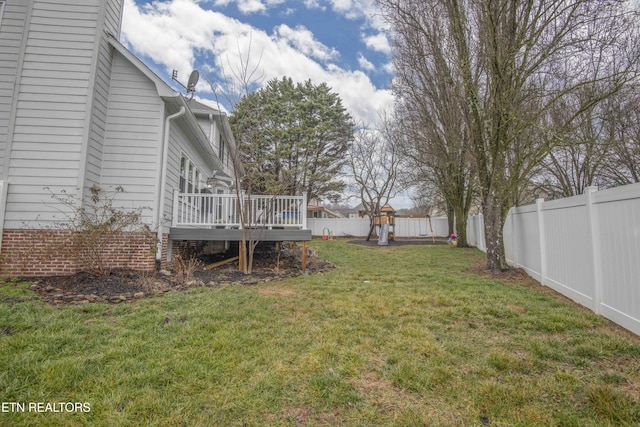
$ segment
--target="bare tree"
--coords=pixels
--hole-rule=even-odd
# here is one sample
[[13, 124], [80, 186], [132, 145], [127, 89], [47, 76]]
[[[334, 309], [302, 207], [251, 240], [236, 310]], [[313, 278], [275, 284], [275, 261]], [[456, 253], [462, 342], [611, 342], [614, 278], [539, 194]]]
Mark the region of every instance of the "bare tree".
[[607, 102], [605, 113], [607, 130], [606, 134], [609, 136], [608, 155], [603, 166], [603, 180], [606, 186], [622, 185], [640, 182], [640, 90], [637, 85], [631, 85], [628, 89], [615, 98]]
[[398, 99], [398, 114], [401, 118], [402, 128], [407, 136], [401, 146], [401, 152], [415, 183], [433, 184], [445, 202], [448, 216], [450, 233], [454, 232], [454, 220], [457, 220], [458, 247], [467, 247], [466, 222], [471, 207], [476, 186], [473, 159], [471, 155], [469, 133], [464, 121], [464, 102], [462, 81], [455, 68], [455, 57], [451, 57], [451, 46], [453, 39], [443, 34], [439, 21], [440, 17], [433, 14], [434, 10], [425, 10], [429, 17], [417, 32], [405, 20], [396, 21], [396, 31], [402, 30], [402, 36], [392, 39], [395, 50], [394, 61], [397, 70], [394, 90]]
[[382, 117], [378, 129], [362, 129], [357, 133], [348, 153], [349, 167], [362, 203], [371, 222], [373, 225], [373, 217], [379, 213], [381, 208], [401, 191], [399, 178], [402, 172], [400, 168], [400, 159], [396, 140], [400, 135], [390, 118]]
[[507, 212], [520, 192], [557, 142], [556, 133], [553, 129], [540, 129], [548, 112], [582, 87], [607, 82], [606, 88], [595, 92], [566, 121], [571, 124], [582, 112], [618, 91], [636, 72], [638, 58], [636, 45], [638, 28], [636, 14], [621, 1], [552, 0], [378, 0], [399, 38], [421, 34], [436, 20], [439, 30], [426, 33], [438, 37], [451, 51], [455, 60], [448, 62], [463, 87], [462, 118], [469, 135], [471, 151], [475, 162], [484, 217], [487, 248], [487, 268], [497, 273], [506, 268], [502, 230]]
[[[245, 166], [251, 167], [253, 165], [245, 165], [246, 156], [238, 148], [236, 144], [229, 144], [229, 155], [232, 165], [237, 210], [240, 222], [241, 234], [241, 239], [239, 243], [239, 268], [246, 274], [252, 274], [254, 252], [260, 240], [259, 236], [263, 229], [253, 229], [251, 222], [255, 216], [254, 205], [251, 201], [254, 193], [254, 184], [251, 175], [247, 176]], [[221, 112], [221, 98], [225, 99], [229, 106], [233, 108], [242, 100], [251, 94], [264, 78], [260, 65], [262, 56], [259, 56], [256, 64], [252, 65], [251, 45], [247, 54], [243, 54], [238, 45], [238, 53], [241, 60], [239, 64], [228, 64], [231, 73], [229, 76], [224, 69], [222, 79], [217, 83], [208, 80]], [[229, 129], [222, 125], [221, 133], [226, 141], [231, 141], [238, 137], [245, 139], [245, 146], [252, 150], [259, 150], [258, 139], [258, 131], [252, 120], [256, 110], [249, 108], [244, 111], [244, 116], [235, 121], [234, 129]]]

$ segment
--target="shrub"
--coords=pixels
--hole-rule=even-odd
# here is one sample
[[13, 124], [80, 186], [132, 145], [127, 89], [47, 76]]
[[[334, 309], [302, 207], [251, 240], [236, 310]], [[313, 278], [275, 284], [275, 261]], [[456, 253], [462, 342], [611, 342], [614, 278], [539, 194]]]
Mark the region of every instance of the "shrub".
[[75, 256], [85, 260], [87, 271], [102, 276], [110, 274], [109, 259], [113, 257], [113, 242], [122, 242], [127, 233], [142, 233], [149, 244], [149, 254], [155, 251], [156, 238], [150, 227], [142, 222], [142, 213], [145, 208], [127, 209], [117, 206], [114, 202], [117, 195], [124, 192], [123, 187], [117, 186], [112, 190], [107, 190], [95, 185], [90, 187], [88, 196], [83, 199], [77, 196], [69, 195], [64, 191], [60, 194], [54, 194], [50, 196], [67, 208], [63, 213], [64, 219], [56, 222], [52, 228], [71, 231], [73, 236]]

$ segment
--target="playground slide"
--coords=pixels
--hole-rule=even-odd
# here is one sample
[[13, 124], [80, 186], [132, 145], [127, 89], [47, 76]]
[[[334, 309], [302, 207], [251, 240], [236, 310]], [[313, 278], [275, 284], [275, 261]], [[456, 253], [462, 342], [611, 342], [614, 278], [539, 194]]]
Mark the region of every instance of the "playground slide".
[[389, 224], [388, 223], [385, 223], [381, 224], [380, 234], [378, 242], [378, 245], [388, 245]]

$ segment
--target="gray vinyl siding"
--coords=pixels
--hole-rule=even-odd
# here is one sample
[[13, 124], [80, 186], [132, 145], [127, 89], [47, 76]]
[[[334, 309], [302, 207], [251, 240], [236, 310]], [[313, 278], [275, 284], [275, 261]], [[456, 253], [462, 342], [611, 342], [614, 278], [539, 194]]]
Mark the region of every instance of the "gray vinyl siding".
[[105, 24], [105, 29], [111, 33], [116, 36], [120, 34], [123, 6], [123, 0], [108, 0], [106, 7], [104, 20]]
[[[172, 213], [173, 194], [174, 190], [179, 189], [180, 173], [180, 161], [183, 154], [187, 156], [196, 166], [200, 171], [204, 180], [212, 175], [214, 171], [210, 164], [211, 162], [205, 160], [202, 151], [196, 149], [183, 129], [179, 120], [174, 120], [171, 126], [167, 168], [167, 185], [165, 197], [165, 204], [164, 208], [166, 217], [170, 217]], [[164, 232], [169, 232], [170, 221], [165, 224]]]
[[[106, 39], [106, 35], [102, 32], [96, 57], [97, 67], [96, 67], [91, 120], [88, 138], [89, 138], [86, 156], [84, 183], [85, 188], [100, 184], [102, 170], [103, 144], [105, 135], [111, 75], [113, 56], [113, 51]], [[110, 0], [105, 3], [101, 16], [105, 30], [115, 34], [119, 34], [122, 8], [122, 0]]]
[[24, 28], [27, 14], [27, 5], [22, 2], [19, 5], [14, 2], [5, 3], [3, 13], [0, 23], [0, 177], [2, 177], [4, 170], [5, 157], [9, 135], [9, 128], [14, 92], [16, 81]]
[[84, 169], [82, 155], [86, 137], [87, 116], [87, 103], [91, 96], [92, 69], [99, 5], [98, 0], [88, 3], [84, 0], [50, 1], [33, 1], [24, 53], [14, 122], [9, 174], [11, 181], [8, 192], [5, 228], [20, 228], [29, 224], [37, 227], [61, 216], [59, 211], [64, 208], [51, 199], [51, 192], [78, 195], [80, 171]]
[[114, 56], [106, 124], [105, 143], [102, 156], [102, 186], [106, 187], [122, 186], [126, 192], [119, 199], [126, 201], [129, 207], [145, 208], [145, 221], [152, 225], [157, 203], [155, 198], [159, 180], [159, 160], [163, 121], [164, 103], [158, 95], [154, 84], [128, 61], [116, 52]]
[[216, 129], [216, 125], [214, 121], [213, 139], [212, 140], [211, 129], [211, 124], [207, 116], [200, 114], [196, 116], [198, 122], [204, 133], [212, 144], [215, 146], [215, 134], [217, 133]]
[[[202, 134], [190, 114], [172, 121], [168, 149], [166, 194], [158, 200], [164, 125], [166, 116], [176, 111], [183, 101], [175, 97], [135, 59], [106, 39], [107, 32], [117, 36], [120, 30], [122, 0], [34, 0], [27, 2], [6, 4], [0, 30], [0, 157], [0, 167], [7, 166], [3, 173], [10, 179], [4, 228], [39, 228], [65, 216], [65, 206], [51, 197], [53, 193], [79, 197], [84, 188], [96, 183], [107, 190], [121, 185], [126, 192], [117, 198], [117, 203], [126, 208], [144, 208], [144, 221], [155, 226], [158, 203], [163, 205], [165, 217], [171, 218], [173, 192], [179, 185], [180, 158], [183, 152], [198, 166], [204, 180], [213, 174], [211, 153], [204, 138], [210, 133], [207, 120]], [[217, 131], [214, 140], [214, 152], [218, 140]], [[167, 97], [166, 105], [160, 93]]]
[[[214, 121], [213, 129], [211, 129], [211, 124], [208, 118], [202, 114], [198, 114], [197, 118], [200, 126], [202, 128], [210, 143], [213, 151], [218, 159], [220, 154], [221, 132], [218, 122]], [[229, 157], [229, 146], [224, 142], [224, 157], [222, 160], [224, 170], [222, 172], [230, 176], [233, 176], [233, 171], [230, 164]]]

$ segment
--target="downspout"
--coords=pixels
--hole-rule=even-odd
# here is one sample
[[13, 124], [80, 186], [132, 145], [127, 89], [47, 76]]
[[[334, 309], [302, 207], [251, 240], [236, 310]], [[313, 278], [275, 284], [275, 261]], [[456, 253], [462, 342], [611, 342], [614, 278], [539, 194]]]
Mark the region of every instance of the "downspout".
[[183, 105], [178, 112], [166, 117], [165, 124], [161, 160], [161, 169], [160, 186], [158, 199], [157, 220], [157, 245], [155, 261], [156, 270], [160, 270], [162, 254], [162, 243], [163, 239], [162, 226], [162, 222], [164, 215], [166, 179], [168, 151], [170, 134], [170, 122], [174, 119], [178, 118], [185, 114], [186, 109]]

